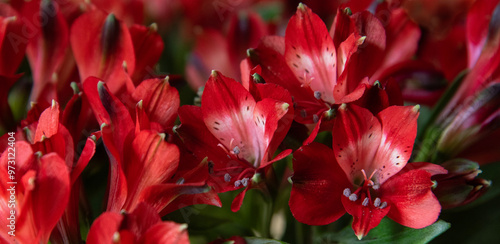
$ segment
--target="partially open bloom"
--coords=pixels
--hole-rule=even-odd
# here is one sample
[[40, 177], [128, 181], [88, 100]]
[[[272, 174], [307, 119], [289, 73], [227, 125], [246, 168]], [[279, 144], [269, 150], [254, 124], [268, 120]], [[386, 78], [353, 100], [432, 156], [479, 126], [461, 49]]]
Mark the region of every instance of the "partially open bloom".
[[[249, 56], [248, 61], [262, 67], [262, 75], [267, 82], [279, 84], [289, 90], [294, 99], [294, 105], [297, 111], [295, 120], [300, 123], [309, 124], [318, 122], [324, 115], [330, 117], [332, 113], [327, 111], [343, 103], [351, 103], [361, 98], [367, 89], [372, 88], [378, 78], [384, 74], [385, 69], [402, 60], [409, 59], [416, 49], [416, 42], [401, 38], [401, 34], [418, 37], [420, 33], [417, 26], [407, 20], [406, 15], [400, 11], [392, 19], [402, 22], [388, 25], [391, 30], [385, 30], [381, 22], [372, 14], [367, 11], [352, 14], [349, 9], [339, 10], [336, 18], [329, 33], [325, 23], [304, 4], [299, 4], [296, 13], [289, 21], [284, 38], [277, 36], [266, 36], [257, 48], [248, 51]], [[386, 87], [386, 81], [380, 81], [379, 86]], [[402, 105], [402, 103], [396, 103], [390, 105]]]
[[[377, 226], [382, 218], [386, 215], [400, 224], [414, 228], [423, 228], [435, 222], [440, 214], [441, 206], [431, 190], [432, 184], [431, 175], [447, 172], [439, 166], [426, 163], [408, 163], [416, 134], [416, 121], [418, 114], [418, 107], [408, 107], [392, 106], [380, 112], [376, 117], [367, 110], [355, 105], [341, 105], [333, 129], [333, 151], [324, 145], [313, 143], [298, 150], [294, 155], [294, 168], [293, 185], [290, 201], [290, 208], [295, 218], [303, 223], [315, 225], [327, 224], [336, 220], [346, 212], [354, 217], [352, 227], [359, 239], [368, 234], [371, 229]], [[312, 205], [316, 208], [306, 207]]]
[[188, 148], [201, 158], [207, 157], [212, 166], [211, 173], [213, 186], [220, 192], [239, 189], [244, 187], [246, 189], [233, 201], [232, 210], [236, 211], [240, 208], [245, 192], [259, 181], [259, 177], [263, 177], [270, 164], [290, 154], [291, 150], [286, 150], [273, 158], [274, 153], [286, 134], [292, 120], [287, 115], [291, 99], [287, 91], [273, 84], [257, 84], [252, 92], [245, 89], [242, 85], [214, 70], [204, 89], [201, 108], [194, 106], [182, 106], [179, 112], [182, 125], [176, 130]]

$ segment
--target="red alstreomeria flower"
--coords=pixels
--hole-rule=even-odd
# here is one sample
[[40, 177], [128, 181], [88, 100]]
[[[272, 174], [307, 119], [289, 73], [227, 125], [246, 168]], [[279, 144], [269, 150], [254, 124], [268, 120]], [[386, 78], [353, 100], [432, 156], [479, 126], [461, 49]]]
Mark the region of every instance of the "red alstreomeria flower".
[[403, 225], [413, 228], [423, 228], [435, 222], [440, 214], [441, 206], [431, 190], [433, 185], [431, 175], [447, 173], [442, 167], [428, 163], [407, 163], [411, 155], [417, 129], [418, 106], [392, 106], [385, 109], [375, 116], [365, 108], [343, 104], [339, 108], [333, 129], [333, 150], [322, 144], [314, 143], [304, 146], [295, 153], [293, 165], [294, 170], [293, 185], [289, 204], [294, 217], [301, 222], [313, 225], [321, 225], [330, 223], [341, 217], [346, 211], [353, 216], [352, 228], [359, 239], [367, 235], [370, 230], [378, 225], [382, 218], [386, 216]]
[[245, 188], [234, 200], [232, 206], [232, 211], [238, 211], [247, 190], [251, 188], [257, 188], [258, 183], [264, 182], [259, 179], [264, 178], [271, 164], [285, 157], [291, 153], [290, 149], [283, 151], [273, 158], [274, 153], [286, 134], [291, 125], [293, 108], [288, 106], [292, 102], [289, 94], [285, 89], [273, 84], [251, 84], [250, 91], [246, 90], [241, 84], [230, 78], [224, 76], [217, 71], [213, 71], [205, 86], [201, 101], [201, 107], [185, 105], [179, 109], [179, 114], [181, 125], [176, 131], [188, 149], [201, 159], [207, 157], [211, 166], [210, 172], [211, 182], [217, 192], [223, 192]]

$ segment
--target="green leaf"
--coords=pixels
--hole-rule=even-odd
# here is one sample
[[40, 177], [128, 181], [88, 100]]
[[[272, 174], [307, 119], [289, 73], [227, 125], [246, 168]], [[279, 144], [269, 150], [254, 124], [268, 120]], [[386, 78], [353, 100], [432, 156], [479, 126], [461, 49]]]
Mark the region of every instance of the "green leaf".
[[364, 237], [361, 241], [358, 240], [350, 226], [337, 233], [328, 233], [320, 236], [314, 241], [317, 243], [343, 243], [347, 244], [354, 243], [377, 244], [388, 243], [401, 243], [414, 244], [427, 243], [450, 228], [450, 224], [442, 220], [439, 220], [435, 223], [423, 229], [414, 229], [400, 225], [388, 218], [384, 218], [377, 227], [371, 230], [368, 235]]
[[269, 239], [254, 237], [244, 237], [244, 238], [247, 243], [248, 244], [286, 244], [286, 242], [282, 242], [277, 240]]

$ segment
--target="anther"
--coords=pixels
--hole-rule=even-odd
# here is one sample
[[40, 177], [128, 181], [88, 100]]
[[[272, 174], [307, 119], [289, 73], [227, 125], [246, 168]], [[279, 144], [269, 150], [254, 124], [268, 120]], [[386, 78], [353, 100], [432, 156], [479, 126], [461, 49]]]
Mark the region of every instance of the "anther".
[[381, 203], [381, 199], [377, 197], [374, 201], [374, 205], [375, 207], [379, 207]]
[[234, 183], [235, 188], [236, 187], [239, 187], [241, 185], [241, 181], [240, 180], [236, 180]]
[[317, 91], [314, 91], [314, 97], [317, 99], [321, 99], [321, 92]]
[[226, 182], [230, 182], [231, 178], [231, 177], [227, 172], [224, 176], [225, 183]]
[[185, 179], [181, 177], [181, 178], [178, 179], [176, 183], [176, 184], [180, 185], [184, 184], [185, 180]]
[[353, 202], [357, 200], [358, 198], [356, 194], [354, 193], [353, 193], [349, 195], [349, 200], [353, 201]]
[[366, 207], [367, 206], [368, 206], [369, 201], [368, 197], [365, 197], [365, 198], [362, 203], [362, 205]]
[[246, 178], [244, 178], [241, 180], [241, 184], [246, 187], [248, 184], [248, 180], [250, 179]]
[[349, 197], [351, 194], [351, 190], [349, 188], [345, 188], [347, 189], [344, 189], [343, 194], [345, 197]]
[[240, 150], [238, 146], [235, 146], [233, 149], [233, 153], [237, 155], [238, 154], [240, 153]]
[[375, 184], [371, 187], [375, 190], [377, 190], [381, 187], [379, 185]]
[[383, 202], [380, 206], [380, 209], [382, 209], [386, 207], [387, 207], [387, 202]]

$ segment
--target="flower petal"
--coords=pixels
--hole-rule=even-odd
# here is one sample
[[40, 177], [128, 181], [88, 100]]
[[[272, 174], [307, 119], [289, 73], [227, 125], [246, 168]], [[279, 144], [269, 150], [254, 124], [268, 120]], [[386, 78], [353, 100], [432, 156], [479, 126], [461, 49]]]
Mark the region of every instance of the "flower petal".
[[410, 158], [417, 131], [417, 120], [419, 113], [419, 105], [415, 106], [391, 106], [380, 112], [377, 116], [380, 120], [382, 125], [382, 135], [379, 148], [376, 155], [373, 159], [375, 163], [374, 168], [379, 170], [374, 177], [381, 184], [393, 175], [400, 171], [406, 164]]
[[[69, 175], [65, 161], [55, 153], [50, 153], [41, 157], [39, 163], [40, 167], [33, 181], [29, 180], [30, 183], [33, 182], [34, 188], [32, 194], [31, 203], [33, 214], [33, 218], [35, 222], [35, 226], [41, 238], [41, 242], [47, 242], [51, 232], [63, 214], [69, 200], [70, 188], [70, 182]], [[48, 198], [52, 201], [47, 201]]]
[[136, 205], [140, 202], [136, 201], [140, 196], [141, 192], [150, 186], [163, 183], [174, 175], [179, 163], [179, 151], [177, 146], [164, 141], [164, 135], [160, 135], [152, 131], [141, 131], [135, 138], [132, 144], [132, 150], [131, 157], [123, 166], [128, 186], [128, 192], [127, 201], [125, 205], [128, 210], [134, 209]]
[[52, 105], [48, 108], [44, 110], [40, 116], [39, 120], [35, 134], [35, 138], [34, 142], [38, 142], [42, 141], [42, 137], [49, 138], [53, 136], [53, 135], [57, 133], [59, 125], [59, 104], [53, 100], [52, 101]]
[[109, 243], [113, 243], [113, 239], [116, 232], [117, 234], [124, 216], [118, 213], [112, 212], [105, 212], [98, 217], [92, 224], [89, 231], [87, 238], [86, 243], [90, 244]]
[[181, 244], [190, 244], [187, 231], [187, 226], [184, 224], [178, 224], [174, 222], [170, 221], [159, 223], [151, 227], [148, 231], [144, 233], [143, 238], [141, 243], [148, 244], [162, 243]]
[[335, 102], [332, 93], [334, 86], [336, 85], [337, 71], [336, 67], [337, 59], [336, 51], [331, 38], [323, 21], [306, 6], [300, 3], [295, 14], [290, 20], [287, 27], [285, 37], [285, 60], [299, 81], [305, 86], [310, 86], [312, 90], [320, 93], [323, 100], [331, 103]]
[[361, 184], [365, 178], [361, 170], [365, 171], [368, 176], [379, 168], [378, 164], [382, 163], [373, 160], [379, 147], [382, 136], [382, 130], [381, 125], [377, 118], [366, 109], [353, 105], [341, 105], [338, 110], [332, 131], [333, 137], [333, 142], [332, 146], [337, 161], [346, 174], [350, 181], [356, 184]]
[[151, 79], [143, 81], [141, 83], [134, 92], [132, 96], [137, 101], [143, 100], [143, 106], [149, 116], [150, 121], [159, 123], [165, 130], [173, 125], [177, 116], [177, 112], [180, 102], [179, 94], [177, 90], [169, 84], [169, 78], [168, 76], [164, 79]]
[[315, 142], [303, 147], [294, 153], [294, 160], [293, 164], [294, 174], [292, 177], [293, 184], [289, 204], [292, 213], [297, 220], [303, 223], [313, 225], [323, 225], [331, 223], [341, 217], [345, 212], [344, 208], [341, 203], [340, 198], [344, 189], [351, 186], [343, 170], [341, 169], [333, 156], [333, 151], [324, 145]]
[[390, 201], [392, 206], [388, 216], [397, 222], [407, 227], [420, 229], [430, 225], [437, 220], [441, 210], [439, 202], [432, 192], [431, 187], [433, 184], [431, 180], [431, 173], [424, 170], [411, 170], [392, 177], [381, 186], [381, 194]]
[[[366, 236], [370, 230], [377, 226], [383, 218], [387, 215], [391, 208], [391, 206], [389, 205], [383, 208], [377, 207], [372, 203], [370, 199], [363, 195], [364, 198], [353, 201], [347, 196], [342, 196], [342, 203], [348, 213], [353, 216], [352, 228], [360, 241], [364, 236]], [[367, 203], [365, 207], [364, 203]]]

